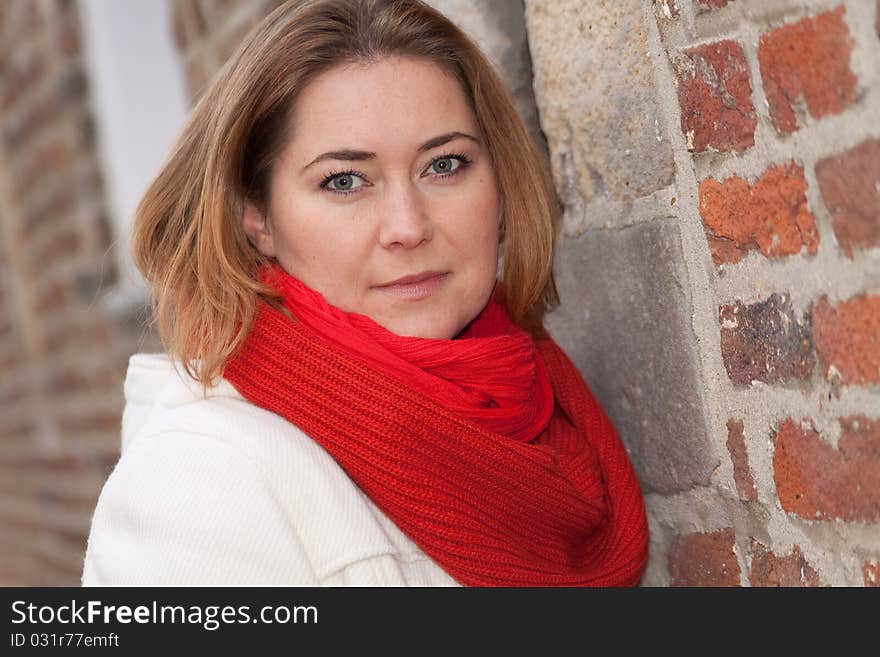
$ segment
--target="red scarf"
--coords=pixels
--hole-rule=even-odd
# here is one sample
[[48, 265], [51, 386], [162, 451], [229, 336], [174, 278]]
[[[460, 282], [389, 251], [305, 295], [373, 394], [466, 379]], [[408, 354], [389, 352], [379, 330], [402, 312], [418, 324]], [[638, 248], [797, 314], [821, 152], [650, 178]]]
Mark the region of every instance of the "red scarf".
[[228, 362], [224, 375], [246, 399], [291, 421], [327, 450], [361, 489], [430, 557], [461, 584], [480, 586], [614, 586], [638, 584], [647, 558], [647, 523], [639, 483], [615, 429], [572, 363], [551, 338], [536, 340], [511, 322], [500, 299], [500, 285], [481, 314], [454, 340], [399, 337], [362, 315], [347, 313], [328, 304], [323, 297], [275, 265], [264, 270], [263, 280], [279, 291], [296, 322], [262, 302], [242, 350]]

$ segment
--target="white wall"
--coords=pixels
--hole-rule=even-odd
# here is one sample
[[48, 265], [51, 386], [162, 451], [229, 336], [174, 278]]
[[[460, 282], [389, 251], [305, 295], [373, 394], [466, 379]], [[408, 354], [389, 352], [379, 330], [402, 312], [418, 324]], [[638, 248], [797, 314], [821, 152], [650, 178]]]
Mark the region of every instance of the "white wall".
[[170, 0], [79, 0], [97, 131], [99, 153], [102, 161], [109, 207], [116, 240], [114, 251], [119, 264], [120, 284], [105, 300], [111, 309], [123, 311], [146, 300], [146, 287], [133, 265], [129, 252], [130, 229], [135, 208], [150, 181], [155, 175], [183, 124], [189, 110], [181, 65], [173, 39]]

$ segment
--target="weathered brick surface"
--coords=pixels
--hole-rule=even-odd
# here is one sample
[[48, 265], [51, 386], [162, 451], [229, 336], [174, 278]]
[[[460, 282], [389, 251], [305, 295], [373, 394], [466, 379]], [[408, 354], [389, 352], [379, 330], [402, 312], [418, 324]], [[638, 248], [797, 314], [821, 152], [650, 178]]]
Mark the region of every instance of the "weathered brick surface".
[[880, 383], [880, 295], [863, 294], [832, 306], [824, 296], [812, 308], [813, 333], [817, 352], [826, 378], [834, 383], [859, 385]]
[[787, 512], [812, 520], [840, 520], [862, 522], [876, 522], [880, 517], [880, 420], [858, 415], [838, 419], [842, 432], [836, 449], [813, 428], [791, 418], [781, 421], [773, 438], [775, 445], [773, 460], [774, 478], [780, 502]]
[[873, 560], [868, 560], [863, 563], [862, 569], [865, 587], [880, 587], [880, 562]]
[[93, 353], [112, 342], [112, 334], [107, 324], [100, 320], [90, 324], [84, 322], [47, 329], [39, 335], [36, 344], [39, 355], [54, 357], [74, 351]]
[[852, 258], [854, 248], [866, 249], [880, 246], [880, 139], [870, 139], [844, 153], [823, 159], [816, 164], [816, 175], [825, 205], [832, 216], [834, 233], [838, 243], [846, 256]]
[[[112, 236], [108, 233], [105, 190], [100, 173], [77, 2], [5, 2], [0, 13], [0, 236], [0, 288], [5, 288], [0, 307], [0, 326], [9, 321], [17, 325], [7, 338], [0, 339], [0, 378], [21, 383], [0, 392], [0, 432], [4, 456], [58, 462], [58, 476], [41, 476], [38, 472], [7, 462], [0, 465], [0, 514], [4, 528], [0, 542], [0, 561], [17, 574], [0, 569], [0, 585], [16, 582], [26, 585], [78, 584], [91, 508], [107, 472], [108, 452], [118, 449], [122, 383], [126, 355], [137, 348], [143, 332], [140, 326], [124, 331], [97, 300], [114, 279]], [[148, 334], [142, 344], [148, 351], [159, 342]], [[95, 373], [96, 357], [107, 367], [100, 375]], [[77, 451], [77, 468], [68, 456]], [[5, 295], [14, 289], [14, 303]]]
[[740, 44], [731, 40], [686, 49], [675, 62], [678, 85], [678, 96], [681, 109], [681, 129], [687, 138], [689, 150], [700, 152], [711, 149], [718, 151], [743, 151], [754, 145], [754, 135], [757, 119], [751, 100], [751, 87], [748, 74], [748, 66]]
[[73, 396], [77, 394], [82, 394], [90, 390], [118, 390], [121, 383], [118, 370], [114, 368], [104, 368], [91, 372], [87, 372], [77, 367], [67, 367], [51, 373], [45, 383], [44, 388], [46, 392], [53, 396]]
[[66, 285], [60, 282], [53, 282], [48, 285], [46, 289], [36, 297], [32, 308], [35, 316], [40, 317], [49, 314], [55, 314], [59, 311], [65, 311], [70, 299], [70, 293]]
[[751, 562], [749, 574], [749, 580], [752, 586], [757, 587], [816, 587], [820, 585], [819, 577], [816, 571], [804, 557], [798, 545], [794, 546], [791, 554], [780, 557], [757, 540], [752, 539], [750, 548]]
[[730, 454], [733, 465], [734, 478], [739, 498], [745, 501], [752, 501], [757, 499], [757, 490], [750, 469], [743, 431], [743, 421], [731, 418], [727, 421], [728, 436], [726, 445]]
[[721, 8], [725, 7], [729, 2], [734, 0], [697, 0], [697, 5], [700, 9], [702, 11], [714, 9]]
[[81, 413], [74, 416], [59, 418], [58, 425], [65, 435], [71, 436], [80, 433], [121, 432], [121, 416], [118, 410], [102, 412], [93, 412]]
[[754, 184], [736, 175], [719, 182], [711, 177], [701, 181], [699, 191], [700, 212], [715, 263], [736, 263], [750, 250], [759, 249], [765, 257], [780, 257], [800, 253], [803, 248], [810, 255], [817, 254], [819, 237], [813, 216], [807, 205], [806, 193], [807, 185], [802, 167], [793, 161], [785, 165], [774, 166], [765, 171]]
[[745, 385], [754, 380], [770, 383], [782, 383], [809, 378], [815, 364], [811, 327], [807, 315], [799, 321], [796, 317], [788, 296], [774, 293], [767, 300], [752, 304], [738, 302], [720, 307], [719, 316], [721, 327], [721, 348], [724, 364], [730, 380], [736, 384]]
[[850, 67], [850, 56], [853, 46], [844, 17], [845, 8], [841, 6], [834, 10], [779, 27], [763, 35], [759, 41], [758, 56], [765, 94], [769, 105], [771, 120], [780, 133], [791, 133], [802, 126], [802, 118], [797, 115], [798, 104], [804, 102], [810, 115], [815, 119], [842, 112], [855, 98], [857, 80]]
[[679, 14], [679, 10], [675, 0], [652, 0], [655, 8], [655, 13], [660, 17], [667, 19], [675, 19]]
[[733, 528], [729, 528], [709, 533], [697, 533], [677, 536], [670, 546], [667, 559], [671, 586], [740, 586], [740, 571], [734, 550], [735, 534]]
[[45, 75], [47, 64], [46, 54], [42, 50], [35, 48], [19, 51], [7, 60], [3, 73], [5, 78], [5, 88], [0, 98], [0, 109], [7, 112], [24, 97], [26, 97]]
[[25, 203], [31, 193], [43, 191], [47, 181], [47, 172], [57, 175], [67, 171], [73, 160], [73, 155], [67, 143], [56, 137], [44, 143], [39, 145], [25, 157], [20, 165], [10, 167], [10, 174], [13, 178], [14, 187], [12, 191], [18, 203]]

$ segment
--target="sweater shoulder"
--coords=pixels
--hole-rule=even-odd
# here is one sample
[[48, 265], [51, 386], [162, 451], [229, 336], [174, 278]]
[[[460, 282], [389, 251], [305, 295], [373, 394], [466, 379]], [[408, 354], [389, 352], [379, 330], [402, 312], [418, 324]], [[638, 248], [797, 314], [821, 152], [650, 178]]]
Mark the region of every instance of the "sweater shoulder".
[[[383, 560], [422, 558], [421, 552], [366, 495], [322, 447], [289, 421], [242, 399], [214, 398], [196, 400], [162, 411], [126, 447], [104, 487], [93, 518], [83, 582], [104, 582], [99, 565], [112, 563], [116, 555], [136, 554], [135, 543], [151, 554], [208, 554], [203, 570], [188, 571], [197, 562], [159, 564], [153, 559], [124, 557], [123, 566], [138, 563], [136, 571], [109, 577], [114, 582], [130, 582], [145, 577], [154, 582], [159, 569], [170, 583], [332, 583], [355, 564], [378, 564]], [[231, 557], [242, 564], [237, 570], [224, 561]], [[244, 563], [258, 563], [266, 557], [270, 560], [255, 568], [245, 567]], [[122, 530], [116, 521], [125, 519]]]
[[312, 584], [317, 582], [313, 566], [300, 538], [286, 517], [284, 507], [256, 464], [226, 443], [210, 435], [166, 432], [138, 445], [119, 460], [103, 488], [93, 516], [83, 572], [83, 585], [135, 585], [278, 584]]

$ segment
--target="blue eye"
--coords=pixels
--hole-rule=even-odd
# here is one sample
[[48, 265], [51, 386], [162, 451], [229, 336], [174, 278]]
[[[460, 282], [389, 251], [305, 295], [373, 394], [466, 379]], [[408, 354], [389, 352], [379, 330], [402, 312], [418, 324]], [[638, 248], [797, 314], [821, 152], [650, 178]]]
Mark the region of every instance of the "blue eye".
[[[449, 178], [465, 169], [471, 162], [470, 158], [461, 153], [448, 153], [434, 159], [429, 166], [429, 169], [433, 168], [439, 178]], [[457, 165], [454, 165], [455, 161], [459, 161]]]
[[[345, 171], [331, 171], [320, 184], [320, 188], [341, 195], [355, 194], [362, 187], [370, 185], [363, 180], [366, 174], [353, 170]], [[461, 172], [471, 163], [471, 159], [461, 153], [448, 153], [435, 158], [428, 166], [428, 170], [433, 169], [433, 177], [439, 179], [449, 179]], [[356, 183], [360, 179], [360, 184]]]
[[[337, 172], [333, 172], [324, 179], [321, 184], [321, 188], [327, 188], [334, 192], [348, 194], [364, 185], [362, 181], [360, 185], [356, 184], [356, 179], [361, 179], [363, 175], [353, 171]], [[335, 182], [335, 186], [330, 185]]]
[[457, 171], [460, 166], [462, 166], [462, 161], [455, 157], [443, 157], [433, 161], [429, 167], [434, 167], [434, 171], [439, 174], [448, 174], [452, 172]]

